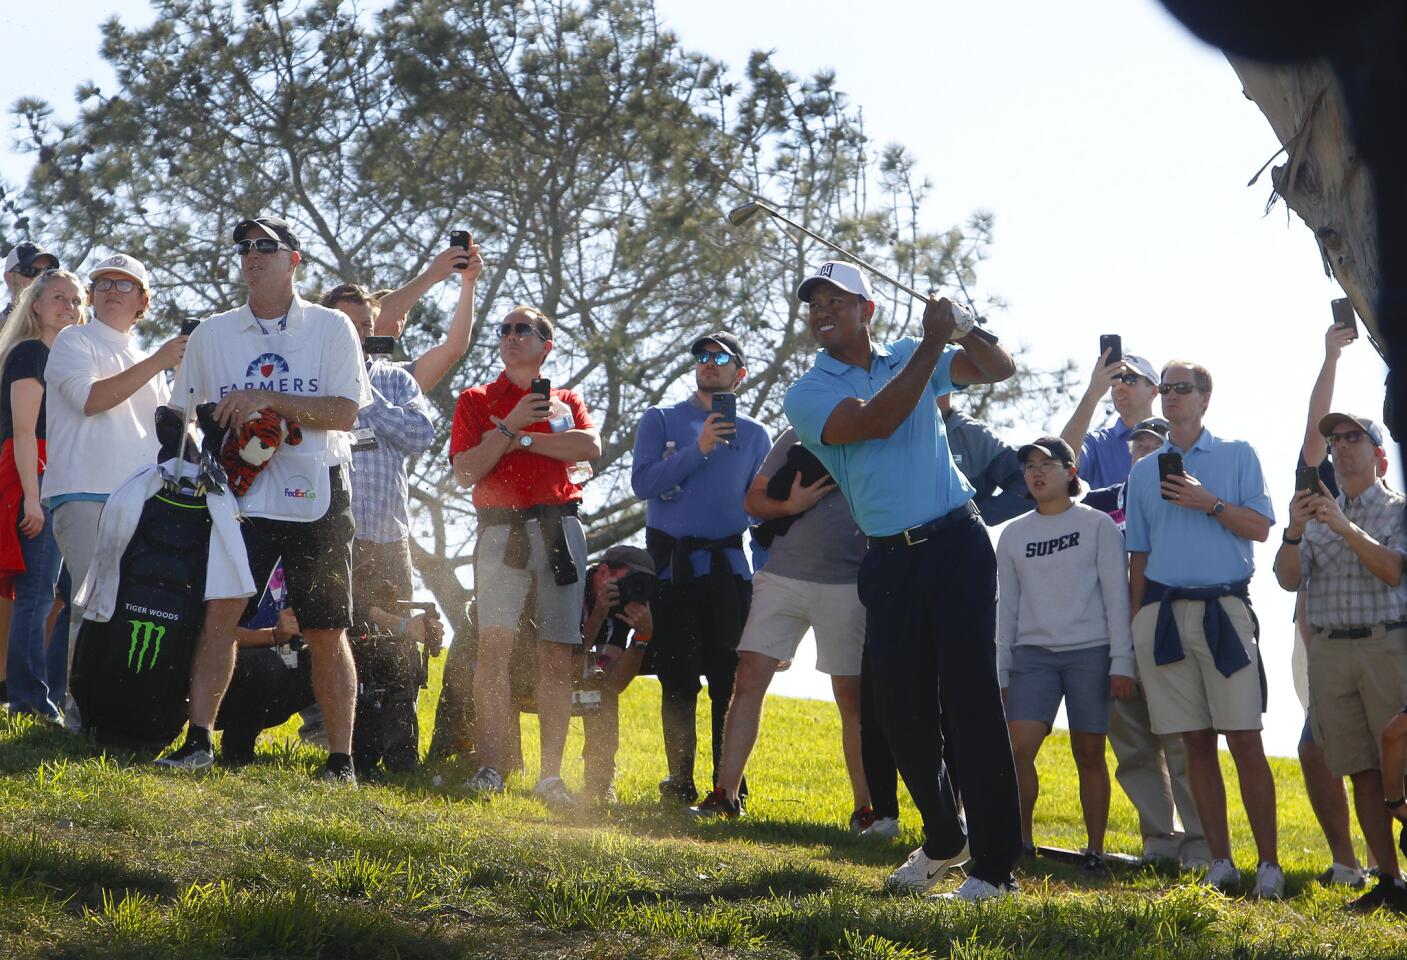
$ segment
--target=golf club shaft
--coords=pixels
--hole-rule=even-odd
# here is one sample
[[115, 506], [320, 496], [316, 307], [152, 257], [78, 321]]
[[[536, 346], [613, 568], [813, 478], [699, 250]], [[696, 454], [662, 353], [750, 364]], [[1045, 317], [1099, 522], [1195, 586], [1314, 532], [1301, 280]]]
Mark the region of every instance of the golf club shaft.
[[922, 294], [905, 284], [895, 279], [831, 241], [813, 232], [789, 219], [768, 205], [758, 202], [758, 208], [820, 243], [841, 254], [872, 274], [905, 292], [924, 303], [928, 302], [929, 296]]

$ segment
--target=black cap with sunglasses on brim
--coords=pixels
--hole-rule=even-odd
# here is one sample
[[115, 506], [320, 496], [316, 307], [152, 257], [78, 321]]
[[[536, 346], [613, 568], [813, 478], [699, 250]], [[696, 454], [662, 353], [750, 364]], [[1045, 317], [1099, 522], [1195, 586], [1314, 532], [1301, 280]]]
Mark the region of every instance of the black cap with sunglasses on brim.
[[[1344, 413], [1332, 412], [1320, 419], [1318, 426], [1319, 434], [1328, 440], [1337, 433], [1347, 433], [1355, 430], [1366, 434], [1376, 447], [1383, 447], [1384, 441], [1381, 428], [1374, 420]], [[1340, 430], [1347, 425], [1349, 430]]]
[[15, 245], [5, 257], [3, 273], [15, 272], [26, 277], [35, 277], [47, 269], [59, 269], [60, 263], [57, 257], [34, 242], [25, 241]]
[[283, 218], [267, 216], [263, 216], [241, 221], [234, 227], [233, 238], [236, 243], [245, 240], [250, 231], [255, 227], [260, 227], [294, 251], [300, 251], [300, 243], [289, 222]]
[[706, 345], [715, 345], [737, 360], [739, 366], [745, 366], [744, 356], [737, 338], [728, 332], [722, 331], [698, 338], [691, 346], [691, 354], [696, 356], [703, 350]]

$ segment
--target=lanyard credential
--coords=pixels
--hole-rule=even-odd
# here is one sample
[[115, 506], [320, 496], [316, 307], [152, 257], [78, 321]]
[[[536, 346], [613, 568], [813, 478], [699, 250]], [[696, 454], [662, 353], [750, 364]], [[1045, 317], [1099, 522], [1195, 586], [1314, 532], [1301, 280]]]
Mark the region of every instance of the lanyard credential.
[[[279, 318], [275, 321], [271, 321], [275, 326], [275, 332], [281, 334], [285, 332], [288, 318], [286, 313], [284, 316]], [[265, 336], [270, 335], [271, 331], [265, 327], [264, 321], [260, 320], [257, 316], [254, 318], [261, 331]]]

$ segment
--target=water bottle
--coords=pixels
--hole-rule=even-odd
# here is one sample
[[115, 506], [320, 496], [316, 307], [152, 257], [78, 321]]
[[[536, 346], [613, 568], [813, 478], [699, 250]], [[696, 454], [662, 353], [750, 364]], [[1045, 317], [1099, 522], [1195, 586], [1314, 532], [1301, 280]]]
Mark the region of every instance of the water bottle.
[[[673, 488], [661, 494], [660, 499], [663, 501], [673, 501], [678, 499], [682, 494], [682, 487], [676, 484]], [[662, 459], [667, 460], [677, 452], [675, 441], [667, 441], [663, 453]]]
[[568, 471], [568, 479], [570, 483], [579, 486], [591, 479], [594, 475], [594, 471], [590, 463], [586, 461], [579, 461], [569, 466]]

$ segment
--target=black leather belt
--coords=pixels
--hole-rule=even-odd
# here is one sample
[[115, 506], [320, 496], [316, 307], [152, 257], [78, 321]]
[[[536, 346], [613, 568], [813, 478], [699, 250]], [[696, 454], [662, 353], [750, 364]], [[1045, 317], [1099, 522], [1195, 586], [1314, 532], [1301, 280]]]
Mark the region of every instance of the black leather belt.
[[[1377, 628], [1372, 626], [1362, 627], [1332, 630], [1328, 631], [1328, 639], [1362, 639], [1372, 636]], [[1401, 629], [1407, 629], [1407, 620], [1400, 620], [1383, 624], [1383, 632], [1389, 632]]]
[[890, 550], [902, 547], [911, 547], [922, 543], [936, 536], [946, 529], [970, 518], [980, 517], [980, 513], [974, 503], [970, 499], [961, 506], [938, 518], [891, 535], [867, 538], [870, 549], [881, 549]]

